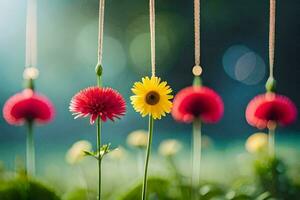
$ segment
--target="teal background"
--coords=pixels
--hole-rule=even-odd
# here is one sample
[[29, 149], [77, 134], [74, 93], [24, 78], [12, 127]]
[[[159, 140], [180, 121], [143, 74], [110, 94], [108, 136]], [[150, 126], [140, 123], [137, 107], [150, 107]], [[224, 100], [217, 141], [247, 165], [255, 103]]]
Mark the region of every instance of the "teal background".
[[[267, 77], [268, 33], [268, 1], [217, 0], [215, 1], [202, 1], [201, 10], [201, 51], [204, 84], [214, 89], [222, 96], [225, 106], [224, 118], [217, 124], [203, 126], [203, 133], [210, 136], [215, 142], [214, 151], [218, 159], [226, 154], [235, 155], [242, 151], [245, 139], [257, 130], [247, 124], [244, 115], [244, 111], [249, 100], [258, 94], [264, 92], [264, 83]], [[60, 166], [64, 164], [64, 153], [76, 140], [83, 139], [95, 141], [95, 127], [90, 125], [87, 119], [74, 120], [68, 108], [71, 97], [81, 89], [95, 84], [96, 80], [94, 69], [97, 59], [98, 0], [38, 0], [38, 65], [40, 76], [36, 83], [38, 91], [48, 96], [56, 106], [56, 118], [50, 125], [37, 127], [35, 131], [38, 172], [45, 173], [44, 165]], [[137, 0], [124, 1], [118, 0], [106, 1], [104, 51], [104, 85], [117, 89], [127, 100], [127, 115], [118, 121], [105, 123], [103, 130], [103, 142], [111, 142], [113, 146], [124, 145], [128, 133], [134, 130], [147, 128], [147, 118], [141, 118], [131, 107], [129, 100], [133, 83], [145, 75], [150, 75], [150, 55], [148, 17], [148, 2]], [[175, 93], [192, 83], [191, 69], [194, 63], [193, 30], [193, 1], [160, 0], [156, 2], [157, 22], [157, 75], [168, 81]], [[0, 103], [1, 107], [10, 96], [22, 89], [22, 78], [25, 56], [25, 35], [26, 1], [14, 0], [0, 0]], [[299, 93], [300, 83], [299, 77], [300, 27], [299, 21], [300, 13], [300, 2], [291, 0], [278, 2], [275, 76], [278, 82], [278, 92], [290, 97], [299, 108], [300, 97]], [[16, 155], [24, 159], [25, 153], [25, 128], [8, 126], [1, 115], [0, 120], [0, 158], [9, 169], [14, 168]], [[169, 116], [155, 123], [154, 143], [156, 148], [159, 141], [168, 138], [177, 138], [184, 142], [185, 152], [189, 151], [191, 126], [177, 123]], [[251, 50], [257, 57], [255, 67], [259, 66], [258, 74], [248, 75], [253, 77], [260, 76], [260, 80], [256, 80], [254, 84], [233, 79], [232, 71], [235, 56]], [[300, 124], [298, 119], [294, 124], [284, 129], [280, 128], [278, 141], [283, 147], [298, 151]], [[233, 60], [226, 61], [226, 53], [229, 48], [238, 45], [239, 53], [229, 57]]]

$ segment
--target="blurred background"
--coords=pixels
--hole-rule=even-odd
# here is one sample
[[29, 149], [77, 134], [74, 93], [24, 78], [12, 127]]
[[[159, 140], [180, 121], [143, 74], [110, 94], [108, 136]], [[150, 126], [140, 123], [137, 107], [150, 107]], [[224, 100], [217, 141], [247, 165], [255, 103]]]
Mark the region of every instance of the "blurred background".
[[[246, 138], [257, 130], [247, 125], [244, 114], [247, 103], [256, 95], [264, 92], [264, 86], [268, 72], [268, 1], [213, 0], [215, 1], [201, 1], [201, 52], [204, 84], [214, 89], [222, 96], [225, 106], [224, 118], [217, 125], [204, 125], [203, 134], [208, 135], [214, 147], [204, 153], [204, 165], [218, 169], [217, 158], [221, 157], [225, 160], [241, 159], [238, 155], [244, 151], [244, 143]], [[56, 117], [53, 123], [35, 128], [38, 174], [43, 175], [52, 170], [60, 172], [65, 166], [65, 153], [75, 141], [82, 139], [90, 140], [95, 146], [95, 127], [91, 126], [88, 119], [74, 119], [68, 109], [70, 100], [75, 93], [88, 86], [95, 85], [96, 79], [94, 70], [97, 60], [98, 0], [38, 0], [38, 65], [40, 76], [36, 83], [37, 90], [48, 96], [56, 105]], [[114, 147], [121, 145], [126, 146], [126, 137], [130, 131], [147, 128], [147, 118], [141, 119], [140, 115], [134, 112], [129, 100], [133, 83], [146, 75], [150, 75], [150, 45], [148, 9], [148, 1], [134, 0], [127, 1], [111, 0], [106, 2], [104, 49], [104, 85], [117, 89], [127, 99], [127, 115], [114, 123], [105, 123], [103, 131], [103, 141], [112, 143]], [[193, 1], [161, 0], [156, 3], [157, 23], [156, 27], [157, 33], [157, 75], [168, 81], [176, 94], [182, 88], [191, 85], [193, 77], [191, 72], [194, 62]], [[25, 59], [25, 34], [26, 0], [0, 0], [0, 103], [1, 107], [10, 96], [22, 89], [22, 76]], [[299, 56], [300, 48], [300, 1], [287, 0], [289, 1], [278, 1], [275, 67], [275, 76], [278, 83], [277, 92], [290, 97], [296, 104], [299, 110], [300, 102]], [[14, 169], [16, 157], [25, 158], [25, 127], [10, 127], [0, 115], [0, 159], [8, 169]], [[191, 126], [177, 123], [169, 116], [155, 123], [154, 144], [154, 153], [159, 142], [167, 138], [177, 138], [183, 143], [184, 151], [188, 152], [190, 148]], [[278, 128], [277, 141], [284, 152], [289, 152], [294, 158], [300, 155], [300, 125], [299, 121], [284, 129]], [[190, 160], [182, 154], [182, 163]], [[229, 166], [234, 167], [236, 163], [232, 162]], [[227, 176], [236, 171], [231, 170]]]

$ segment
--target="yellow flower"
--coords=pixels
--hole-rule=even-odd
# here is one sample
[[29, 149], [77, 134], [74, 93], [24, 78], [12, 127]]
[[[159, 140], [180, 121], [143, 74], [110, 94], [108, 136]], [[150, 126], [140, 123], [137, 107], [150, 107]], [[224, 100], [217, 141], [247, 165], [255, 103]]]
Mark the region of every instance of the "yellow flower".
[[248, 138], [246, 142], [246, 150], [251, 153], [257, 153], [266, 150], [266, 149], [268, 145], [268, 135], [264, 133], [255, 133]]
[[68, 151], [66, 155], [66, 161], [70, 164], [75, 164], [80, 162], [85, 156], [84, 150], [85, 151], [90, 151], [92, 149], [92, 145], [88, 141], [84, 140], [80, 140], [80, 141], [74, 143], [70, 149]]
[[167, 84], [167, 82], [161, 82], [161, 79], [157, 77], [146, 77], [142, 78], [142, 82], [136, 82], [133, 87], [132, 91], [135, 95], [130, 97], [133, 106], [137, 113], [138, 112], [144, 117], [147, 115], [151, 115], [155, 119], [161, 119], [161, 117], [166, 115], [166, 113], [171, 113], [172, 103], [170, 100], [174, 97], [169, 94], [173, 91]]

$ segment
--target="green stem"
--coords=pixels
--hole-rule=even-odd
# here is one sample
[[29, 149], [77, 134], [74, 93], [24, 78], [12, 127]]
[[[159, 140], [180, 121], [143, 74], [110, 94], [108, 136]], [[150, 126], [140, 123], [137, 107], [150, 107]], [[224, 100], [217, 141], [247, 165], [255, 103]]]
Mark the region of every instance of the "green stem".
[[268, 141], [269, 155], [274, 158], [275, 156], [275, 129], [273, 128], [269, 128]]
[[201, 154], [201, 124], [200, 120], [195, 120], [193, 123], [193, 149], [192, 156], [193, 154], [192, 167], [192, 185], [193, 190], [192, 195], [194, 200], [198, 199], [198, 188], [200, 184], [200, 172]]
[[146, 148], [139, 148], [138, 151], [137, 165], [138, 169], [139, 176], [142, 176], [143, 174], [143, 167], [144, 153], [144, 149]]
[[150, 155], [151, 151], [152, 138], [153, 132], [153, 128], [154, 120], [152, 116], [150, 114], [149, 119], [149, 130], [148, 141], [146, 155], [145, 164], [143, 181], [142, 196], [142, 200], [146, 200], [147, 186], [147, 176], [149, 160]]
[[98, 180], [98, 200], [102, 199], [101, 198], [101, 163], [102, 159], [100, 154], [101, 142], [101, 120], [99, 116], [97, 119], [96, 125], [97, 127], [97, 145], [98, 157], [99, 155], [98, 160], [98, 175], [99, 173]]
[[35, 150], [34, 145], [33, 128], [33, 122], [28, 122], [27, 127], [28, 128], [27, 133], [27, 144], [26, 148], [27, 148], [26, 154], [27, 172], [28, 175], [33, 176], [35, 175]]
[[102, 86], [102, 83], [101, 76], [98, 76], [97, 74], [97, 86], [100, 87]]
[[180, 173], [178, 169], [177, 168], [176, 164], [175, 164], [173, 156], [170, 156], [166, 157], [166, 158], [169, 164], [170, 168], [173, 173], [175, 178], [177, 181], [177, 185], [179, 188], [179, 194], [182, 199], [184, 198], [183, 193], [184, 195], [184, 192], [182, 188], [182, 178]]
[[85, 187], [86, 193], [86, 199], [89, 200], [89, 195], [90, 197], [89, 193], [87, 180], [85, 179], [87, 179], [83, 169], [81, 165], [79, 163], [77, 166], [77, 171], [79, 172], [80, 176], [80, 181], [83, 185], [84, 189]]
[[[97, 142], [98, 160], [98, 200], [102, 199], [101, 198], [101, 186], [102, 180], [101, 178], [102, 174], [101, 169], [102, 159], [100, 154], [101, 144], [101, 120], [100, 115], [97, 119], [96, 125], [97, 129]], [[102, 72], [102, 67], [101, 65], [97, 65], [96, 70], [97, 82], [97, 86], [100, 87], [102, 86], [102, 82], [101, 78]]]

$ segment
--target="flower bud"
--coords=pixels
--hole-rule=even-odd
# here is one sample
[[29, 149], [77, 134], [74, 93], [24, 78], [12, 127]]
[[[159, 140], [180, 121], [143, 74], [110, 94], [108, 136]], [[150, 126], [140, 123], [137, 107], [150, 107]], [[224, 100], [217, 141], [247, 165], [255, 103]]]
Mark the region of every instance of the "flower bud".
[[265, 85], [265, 87], [268, 93], [269, 92], [275, 92], [276, 86], [276, 82], [274, 78], [273, 77], [269, 77]]
[[101, 64], [97, 64], [96, 68], [95, 66], [95, 71], [98, 76], [101, 76], [102, 74], [103, 69]]

